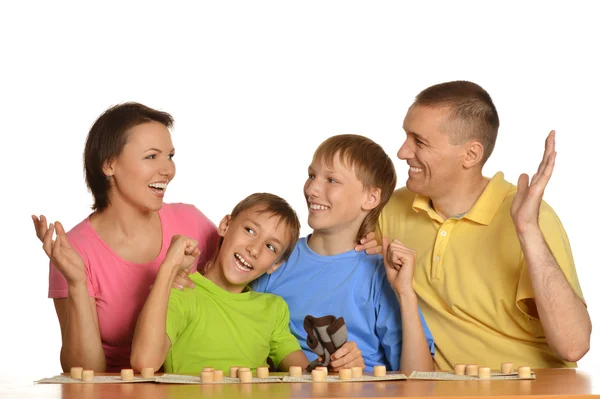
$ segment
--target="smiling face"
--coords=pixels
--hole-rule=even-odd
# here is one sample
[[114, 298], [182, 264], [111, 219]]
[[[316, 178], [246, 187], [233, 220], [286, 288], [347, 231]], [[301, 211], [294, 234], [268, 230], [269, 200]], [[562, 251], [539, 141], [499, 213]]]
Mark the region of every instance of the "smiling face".
[[304, 186], [304, 193], [309, 211], [308, 224], [316, 232], [321, 232], [331, 234], [342, 231], [354, 230], [357, 232], [370, 209], [364, 208], [369, 196], [353, 169], [342, 162], [338, 154], [333, 157], [332, 165], [327, 165], [323, 159], [314, 160], [308, 168], [308, 178]]
[[288, 225], [282, 220], [280, 216], [264, 210], [259, 204], [241, 212], [233, 219], [229, 214], [220, 222], [219, 233], [223, 238], [215, 264], [208, 269], [206, 276], [222, 288], [232, 292], [241, 292], [246, 285], [266, 272], [270, 273], [276, 270], [281, 263], [281, 258], [290, 245], [291, 237]]
[[417, 105], [410, 108], [405, 118], [403, 126], [407, 136], [397, 155], [399, 159], [406, 160], [410, 168], [406, 185], [410, 191], [433, 198], [437, 198], [444, 195], [450, 188], [454, 186], [463, 170], [463, 163], [465, 155], [465, 144], [451, 144], [449, 135], [443, 131], [443, 127], [446, 122], [447, 108], [422, 107]]
[[143, 211], [158, 211], [162, 206], [168, 183], [175, 177], [175, 165], [173, 161], [174, 151], [170, 133], [166, 126], [158, 122], [149, 122], [135, 126], [129, 131], [126, 143], [120, 156], [112, 162], [107, 162], [103, 169], [106, 176], [110, 176], [111, 184], [109, 195], [110, 204], [127, 203]]

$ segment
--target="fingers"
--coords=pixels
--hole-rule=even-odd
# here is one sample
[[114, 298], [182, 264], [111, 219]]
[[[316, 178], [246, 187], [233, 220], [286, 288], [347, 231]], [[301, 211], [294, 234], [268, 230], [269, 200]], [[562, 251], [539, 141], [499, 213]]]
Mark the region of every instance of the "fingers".
[[343, 368], [348, 368], [358, 366], [364, 367], [364, 360], [362, 356], [362, 352], [358, 348], [355, 342], [349, 341], [351, 342], [347, 342], [343, 345], [331, 356], [331, 360], [330, 364], [333, 370], [334, 371], [338, 371]]
[[387, 237], [383, 237], [382, 240], [382, 253], [384, 260], [384, 264], [387, 266], [389, 266], [389, 253], [388, 255], [389, 249], [389, 245], [390, 243], [388, 238]]
[[193, 288], [196, 286], [195, 285], [188, 275], [184, 270], [180, 270], [173, 281], [172, 286], [174, 288], [178, 288], [176, 289], [182, 290], [185, 288]]
[[42, 239], [42, 246], [44, 250], [48, 257], [52, 257], [53, 240], [52, 240], [54, 229], [54, 225], [51, 223], [45, 233]]
[[382, 246], [378, 245], [372, 248], [367, 249], [365, 252], [370, 255], [376, 254], [380, 254], [383, 253]]
[[380, 252], [372, 252], [377, 249], [378, 245], [378, 244], [375, 238], [375, 233], [373, 232], [369, 232], [360, 240], [359, 244], [355, 247], [355, 251], [360, 252], [366, 250], [367, 254], [371, 254], [378, 253]]
[[43, 239], [47, 230], [47, 224], [46, 219], [44, 215], [40, 215], [39, 219], [36, 215], [32, 215], [32, 219], [34, 224], [34, 227], [36, 231], [36, 235], [40, 241], [43, 241]]
[[[538, 177], [543, 174], [549, 163], [551, 158], [555, 152], [555, 132], [556, 131], [552, 130], [547, 137], [545, 141], [545, 148], [542, 161], [541, 161], [536, 174], [534, 177]], [[537, 179], [532, 178], [532, 183]]]

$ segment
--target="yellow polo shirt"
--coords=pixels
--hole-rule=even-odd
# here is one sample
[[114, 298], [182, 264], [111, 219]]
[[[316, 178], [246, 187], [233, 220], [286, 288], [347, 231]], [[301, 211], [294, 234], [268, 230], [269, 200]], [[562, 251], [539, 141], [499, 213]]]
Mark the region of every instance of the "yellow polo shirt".
[[[436, 350], [434, 359], [437, 367], [443, 370], [452, 369], [455, 363], [473, 363], [499, 370], [501, 362], [512, 362], [516, 365], [527, 365], [533, 367], [576, 367], [576, 363], [569, 363], [556, 356], [548, 345], [533, 302], [534, 294], [526, 264], [509, 210], [518, 188], [504, 180], [504, 173], [498, 172], [490, 181], [482, 194], [470, 211], [462, 217], [443, 220], [430, 205], [430, 198], [413, 194], [406, 188], [397, 189], [379, 217], [378, 236], [398, 239], [406, 245], [417, 250], [417, 261], [414, 279], [414, 286], [419, 299], [421, 309], [435, 340]], [[583, 300], [567, 235], [555, 212], [544, 202], [541, 208], [539, 221], [546, 242], [575, 293]]]

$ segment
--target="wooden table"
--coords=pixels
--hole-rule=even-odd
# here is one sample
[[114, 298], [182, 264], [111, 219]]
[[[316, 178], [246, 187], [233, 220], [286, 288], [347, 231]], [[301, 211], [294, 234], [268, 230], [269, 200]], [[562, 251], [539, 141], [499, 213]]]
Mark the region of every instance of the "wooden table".
[[420, 381], [416, 380], [381, 382], [307, 383], [236, 384], [202, 385], [186, 385], [147, 383], [109, 384], [25, 384], [0, 378], [0, 397], [32, 398], [36, 397], [69, 399], [74, 398], [106, 398], [110, 399], [131, 398], [163, 399], [204, 398], [274, 398], [392, 398], [405, 397], [412, 398], [445, 397], [501, 397], [505, 398], [522, 397], [588, 397], [600, 395], [600, 373], [573, 369], [535, 369], [537, 380], [505, 381]]

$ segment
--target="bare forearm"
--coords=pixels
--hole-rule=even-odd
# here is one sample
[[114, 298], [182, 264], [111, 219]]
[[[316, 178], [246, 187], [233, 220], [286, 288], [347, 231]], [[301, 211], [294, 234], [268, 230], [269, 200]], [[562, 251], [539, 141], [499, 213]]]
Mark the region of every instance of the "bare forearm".
[[578, 361], [589, 349], [591, 329], [591, 320], [584, 304], [571, 287], [548, 247], [540, 230], [534, 229], [520, 235], [521, 247], [525, 257], [534, 292], [536, 306], [549, 346], [562, 358], [569, 361]]
[[154, 284], [142, 310], [138, 318], [132, 345], [131, 362], [132, 367], [136, 370], [140, 370], [145, 367], [153, 367], [156, 371], [162, 365], [169, 348], [165, 348], [167, 339], [166, 330], [166, 322], [168, 305], [172, 283], [177, 273], [177, 269], [166, 265], [162, 265], [158, 273]]
[[402, 316], [402, 345], [400, 361], [400, 370], [406, 373], [414, 371], [428, 371], [433, 370], [433, 362], [419, 314], [416, 294], [412, 293], [404, 294], [395, 293], [399, 302]]
[[82, 283], [77, 283], [68, 286], [67, 311], [67, 320], [63, 335], [61, 354], [61, 364], [64, 371], [68, 371], [71, 367], [78, 366], [100, 372], [106, 371], [106, 361], [99, 330], [85, 281]]

